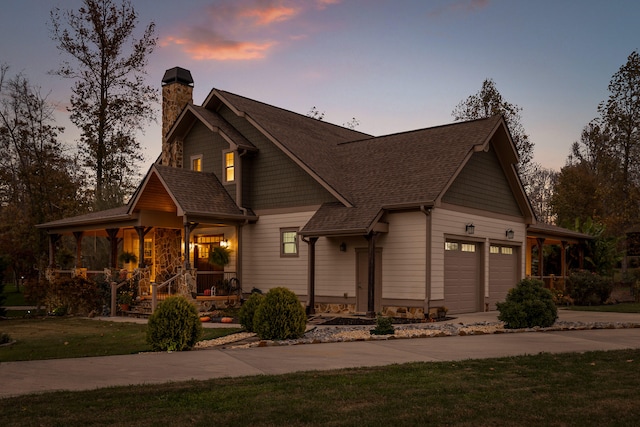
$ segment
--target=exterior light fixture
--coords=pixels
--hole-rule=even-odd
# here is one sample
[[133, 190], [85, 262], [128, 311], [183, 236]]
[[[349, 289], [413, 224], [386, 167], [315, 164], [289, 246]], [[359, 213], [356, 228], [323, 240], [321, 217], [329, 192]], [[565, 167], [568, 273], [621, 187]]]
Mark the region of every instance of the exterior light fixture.
[[514, 234], [515, 234], [513, 230], [511, 229], [507, 229], [505, 233], [507, 239], [514, 239]]
[[345, 242], [342, 242], [339, 247], [339, 250], [342, 252], [346, 252], [347, 248], [347, 246]]
[[220, 242], [220, 247], [224, 248], [228, 248], [229, 247], [229, 243], [228, 240], [224, 239], [223, 238]]
[[472, 222], [465, 225], [465, 232], [470, 235], [473, 235], [475, 231], [475, 227]]

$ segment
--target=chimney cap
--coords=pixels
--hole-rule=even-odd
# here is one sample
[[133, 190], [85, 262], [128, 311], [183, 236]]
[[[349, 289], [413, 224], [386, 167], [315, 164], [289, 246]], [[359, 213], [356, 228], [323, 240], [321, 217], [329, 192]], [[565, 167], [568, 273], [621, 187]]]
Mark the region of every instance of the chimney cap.
[[181, 83], [190, 86], [194, 84], [190, 71], [180, 67], [174, 67], [174, 68], [167, 70], [164, 75], [162, 81], [162, 85], [173, 83]]

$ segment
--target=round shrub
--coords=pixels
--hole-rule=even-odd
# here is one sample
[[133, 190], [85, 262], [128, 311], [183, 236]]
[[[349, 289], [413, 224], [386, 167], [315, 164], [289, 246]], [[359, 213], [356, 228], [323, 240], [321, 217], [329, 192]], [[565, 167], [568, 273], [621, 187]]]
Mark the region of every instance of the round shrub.
[[253, 329], [261, 339], [279, 340], [300, 338], [304, 333], [306, 328], [306, 314], [296, 295], [291, 291], [282, 287], [278, 287], [270, 290], [265, 296], [263, 301], [258, 307], [255, 313]]
[[147, 331], [147, 341], [152, 347], [153, 351], [181, 351], [191, 349], [201, 337], [203, 332], [201, 323], [196, 307], [185, 298], [181, 296], [173, 296], [168, 298], [160, 304], [154, 313], [149, 317]]
[[254, 332], [254, 322], [255, 314], [258, 308], [263, 301], [265, 297], [263, 294], [257, 293], [252, 293], [248, 299], [244, 302], [239, 312], [239, 321], [242, 326], [249, 332]]
[[612, 283], [610, 279], [588, 271], [578, 270], [571, 273], [568, 278], [566, 289], [576, 305], [600, 305], [605, 303], [610, 297], [612, 290]]
[[513, 288], [509, 290], [505, 302], [500, 302], [496, 304], [500, 313], [498, 319], [504, 322], [506, 328], [515, 329], [536, 327], [548, 327], [554, 324], [557, 318], [557, 308], [553, 300], [553, 295], [551, 291], [545, 288], [542, 281], [535, 279], [523, 279]]

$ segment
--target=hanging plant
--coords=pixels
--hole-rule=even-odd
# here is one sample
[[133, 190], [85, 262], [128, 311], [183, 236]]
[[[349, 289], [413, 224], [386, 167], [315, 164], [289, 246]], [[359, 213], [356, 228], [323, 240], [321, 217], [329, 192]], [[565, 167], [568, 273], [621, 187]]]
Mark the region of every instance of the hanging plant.
[[208, 260], [210, 264], [217, 265], [215, 266], [223, 267], [229, 263], [230, 250], [226, 248], [220, 247], [214, 247], [212, 251], [210, 251], [209, 258]]
[[133, 253], [125, 251], [119, 255], [119, 261], [125, 264], [130, 263], [136, 263], [137, 261], [137, 256]]

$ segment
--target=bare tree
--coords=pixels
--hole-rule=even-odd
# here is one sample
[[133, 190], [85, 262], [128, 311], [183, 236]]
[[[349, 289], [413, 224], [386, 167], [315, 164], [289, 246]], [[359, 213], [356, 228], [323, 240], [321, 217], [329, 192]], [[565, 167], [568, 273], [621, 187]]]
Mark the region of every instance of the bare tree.
[[469, 96], [466, 100], [460, 102], [453, 111], [452, 115], [456, 121], [463, 120], [470, 120], [490, 117], [496, 115], [503, 115], [509, 129], [512, 138], [516, 146], [519, 156], [518, 170], [528, 193], [530, 188], [530, 176], [535, 173], [535, 166], [533, 162], [533, 153], [534, 145], [529, 139], [521, 122], [521, 114], [522, 108], [504, 100], [492, 79], [485, 79], [479, 92], [474, 95]]
[[52, 39], [57, 42], [59, 50], [71, 57], [74, 62], [64, 61], [54, 74], [74, 80], [71, 99], [71, 120], [81, 131], [80, 147], [84, 163], [91, 170], [94, 179], [96, 208], [106, 208], [122, 204], [125, 196], [132, 189], [137, 178], [138, 164], [143, 158], [140, 144], [134, 135], [156, 116], [151, 106], [158, 100], [157, 90], [144, 83], [148, 58], [156, 46], [157, 39], [154, 35], [155, 26], [153, 22], [148, 25], [139, 39], [134, 38], [134, 31], [138, 22], [138, 16], [130, 1], [123, 0], [120, 4], [113, 0], [84, 0], [83, 5], [76, 11], [55, 9], [51, 11]]

